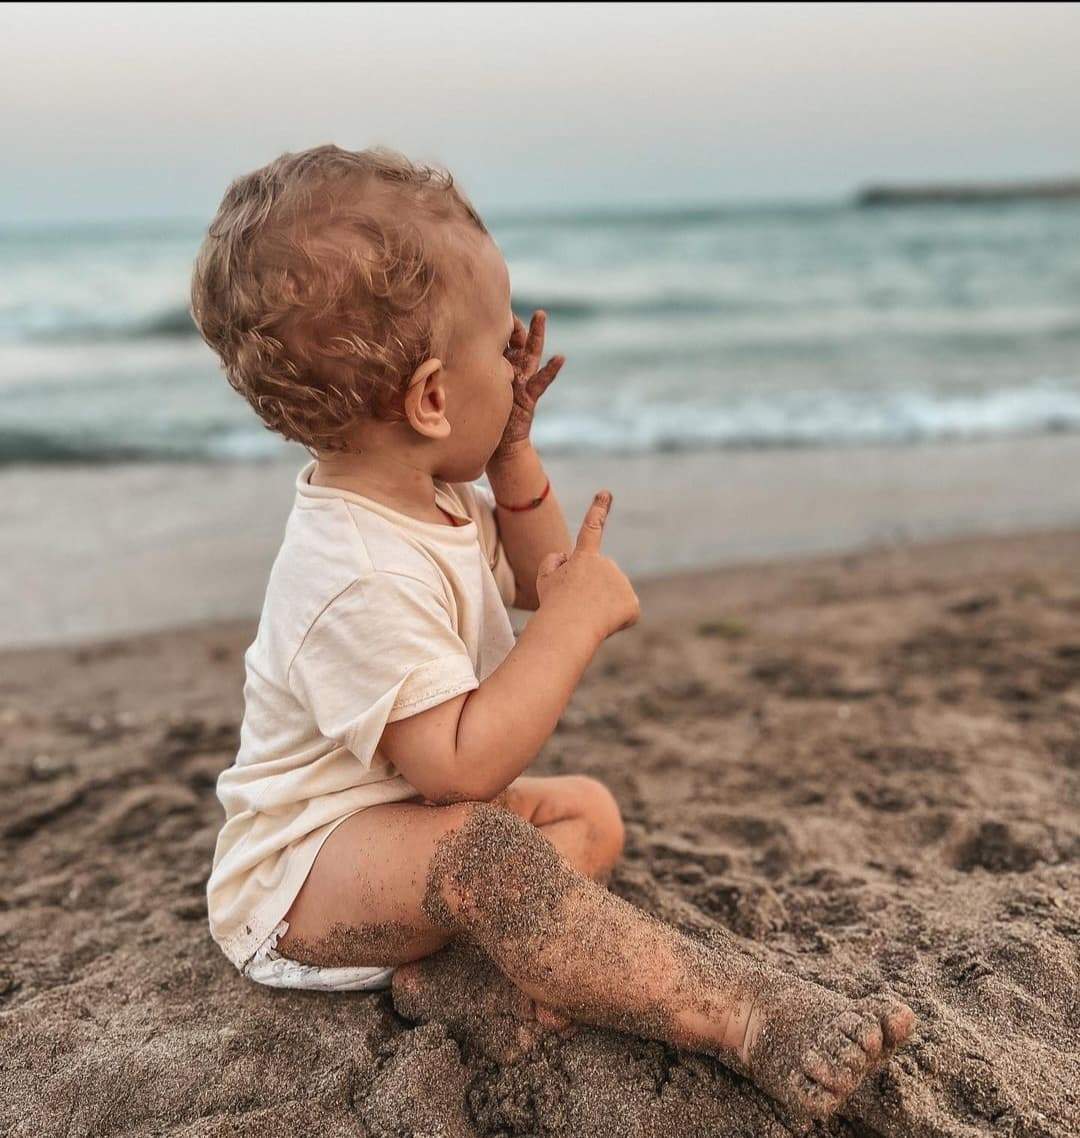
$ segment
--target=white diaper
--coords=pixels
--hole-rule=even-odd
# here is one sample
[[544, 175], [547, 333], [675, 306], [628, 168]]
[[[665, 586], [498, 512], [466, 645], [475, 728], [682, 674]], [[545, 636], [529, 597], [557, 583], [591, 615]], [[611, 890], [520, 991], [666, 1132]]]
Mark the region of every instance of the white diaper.
[[378, 990], [390, 987], [395, 967], [319, 967], [303, 964], [284, 957], [276, 951], [277, 940], [288, 931], [289, 924], [283, 920], [260, 946], [242, 970], [244, 976], [263, 985], [280, 988], [334, 991]]

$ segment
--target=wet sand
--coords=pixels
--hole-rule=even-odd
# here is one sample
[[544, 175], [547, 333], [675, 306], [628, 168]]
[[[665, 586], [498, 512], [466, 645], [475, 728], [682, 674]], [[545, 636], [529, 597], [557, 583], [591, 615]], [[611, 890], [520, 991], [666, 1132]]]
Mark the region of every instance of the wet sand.
[[[913, 1006], [921, 1022], [916, 1040], [862, 1088], [824, 1132], [858, 1138], [1075, 1137], [1080, 1122], [1080, 531], [981, 539], [737, 568], [643, 582], [643, 623], [605, 645], [533, 773], [588, 772], [611, 785], [627, 819], [628, 849], [610, 884], [615, 893], [708, 943], [733, 933], [745, 951], [853, 998], [885, 988]], [[0, 825], [6, 871], [0, 896], [0, 1132], [16, 1135], [317, 1135], [601, 1138], [781, 1136], [789, 1132], [767, 1099], [713, 1060], [609, 1031], [585, 1029], [503, 1064], [456, 1016], [418, 1026], [396, 1014], [389, 993], [326, 995], [265, 990], [242, 980], [208, 937], [203, 890], [220, 815], [212, 784], [236, 748], [243, 652], [253, 632], [247, 620], [86, 645], [10, 652], [0, 657]]]
[[[614, 518], [605, 535], [605, 548], [634, 577], [790, 556], [841, 552], [867, 546], [1080, 526], [1080, 433], [919, 445], [550, 457], [545, 462], [568, 516], [576, 527], [595, 491], [606, 486], [615, 494]], [[0, 562], [0, 647], [126, 635], [208, 621], [256, 616], [306, 453], [298, 448], [287, 462], [261, 464], [122, 464], [94, 467], [12, 467], [0, 471], [0, 533], [8, 538]]]

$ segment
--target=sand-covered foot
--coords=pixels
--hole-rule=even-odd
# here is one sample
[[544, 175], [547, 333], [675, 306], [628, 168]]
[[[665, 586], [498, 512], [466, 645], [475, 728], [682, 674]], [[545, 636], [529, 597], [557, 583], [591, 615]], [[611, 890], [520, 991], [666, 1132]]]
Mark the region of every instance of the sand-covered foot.
[[825, 1119], [835, 1112], [867, 1076], [875, 1072], [912, 1033], [916, 1017], [905, 1004], [885, 996], [853, 1001], [814, 984], [789, 980], [768, 982], [750, 1007], [738, 1056], [739, 1062], [753, 1081], [797, 1116]]
[[393, 982], [393, 1002], [399, 1014], [413, 1022], [435, 1022], [443, 1024], [454, 1036], [465, 1040], [490, 1059], [501, 1064], [511, 1064], [527, 1056], [545, 1036], [554, 1032], [564, 1034], [573, 1030], [571, 1022], [561, 1014], [536, 1002], [514, 985], [479, 950], [464, 944], [453, 944], [429, 957], [396, 969]]

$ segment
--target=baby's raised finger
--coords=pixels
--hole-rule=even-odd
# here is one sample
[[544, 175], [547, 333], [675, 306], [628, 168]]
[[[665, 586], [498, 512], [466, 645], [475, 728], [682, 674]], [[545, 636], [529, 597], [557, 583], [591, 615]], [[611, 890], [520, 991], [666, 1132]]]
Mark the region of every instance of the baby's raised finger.
[[596, 553], [600, 551], [604, 528], [612, 501], [611, 493], [605, 490], [597, 493], [587, 511], [578, 536], [575, 549], [580, 552]]

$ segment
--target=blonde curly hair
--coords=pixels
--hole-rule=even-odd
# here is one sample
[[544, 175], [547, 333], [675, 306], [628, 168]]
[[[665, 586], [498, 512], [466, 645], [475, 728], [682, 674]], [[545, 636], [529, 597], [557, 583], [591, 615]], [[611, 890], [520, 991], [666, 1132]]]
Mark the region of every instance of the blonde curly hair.
[[400, 419], [406, 382], [423, 360], [435, 355], [446, 331], [439, 323], [438, 302], [448, 281], [447, 242], [439, 240], [440, 222], [463, 221], [486, 235], [487, 229], [448, 171], [415, 163], [383, 146], [354, 152], [327, 145], [283, 156], [231, 183], [196, 257], [191, 290], [191, 314], [204, 339], [219, 356], [230, 385], [245, 397], [268, 428], [317, 452], [345, 449], [348, 430], [361, 418]]

